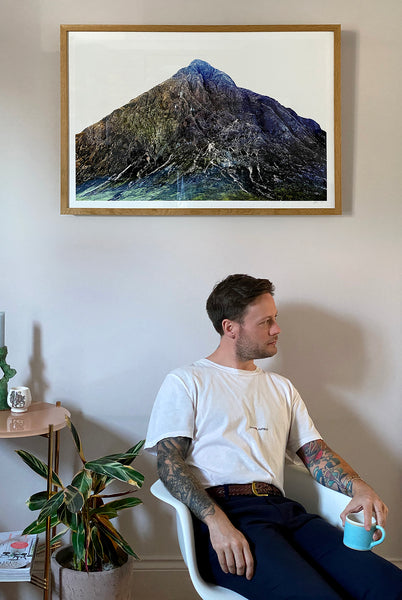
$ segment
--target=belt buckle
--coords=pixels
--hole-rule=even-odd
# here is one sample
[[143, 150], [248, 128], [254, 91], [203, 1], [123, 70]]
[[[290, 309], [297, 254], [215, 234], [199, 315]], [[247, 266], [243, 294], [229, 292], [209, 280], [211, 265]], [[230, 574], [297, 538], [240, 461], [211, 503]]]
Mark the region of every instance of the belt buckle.
[[259, 497], [265, 497], [270, 495], [267, 493], [259, 493], [256, 488], [256, 483], [254, 480], [252, 483], [252, 490], [253, 494]]

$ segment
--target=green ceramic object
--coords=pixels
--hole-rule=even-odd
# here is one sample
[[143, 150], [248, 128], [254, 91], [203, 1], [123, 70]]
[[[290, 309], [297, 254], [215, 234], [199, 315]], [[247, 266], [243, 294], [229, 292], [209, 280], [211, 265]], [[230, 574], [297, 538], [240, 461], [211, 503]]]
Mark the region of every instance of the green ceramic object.
[[0, 380], [0, 410], [9, 410], [9, 407], [7, 403], [8, 385], [8, 381], [13, 377], [14, 377], [17, 371], [9, 366], [6, 361], [7, 353], [8, 351], [6, 346], [0, 348], [0, 368], [3, 372], [3, 376]]

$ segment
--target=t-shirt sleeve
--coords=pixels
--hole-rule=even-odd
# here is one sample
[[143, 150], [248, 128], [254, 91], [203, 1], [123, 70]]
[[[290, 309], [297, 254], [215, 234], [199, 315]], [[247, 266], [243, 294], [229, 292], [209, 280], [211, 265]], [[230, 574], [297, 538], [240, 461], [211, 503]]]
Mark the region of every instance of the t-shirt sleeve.
[[295, 454], [304, 444], [318, 439], [322, 439], [322, 437], [316, 428], [301, 397], [295, 388], [293, 388], [293, 392], [292, 413], [288, 439], [287, 449], [291, 454]]
[[151, 453], [156, 455], [156, 446], [159, 441], [165, 438], [172, 437], [187, 437], [193, 440], [194, 430], [194, 399], [188, 387], [181, 377], [174, 373], [169, 373], [165, 379], [157, 395], [152, 411], [148, 427], [145, 445], [145, 449]]

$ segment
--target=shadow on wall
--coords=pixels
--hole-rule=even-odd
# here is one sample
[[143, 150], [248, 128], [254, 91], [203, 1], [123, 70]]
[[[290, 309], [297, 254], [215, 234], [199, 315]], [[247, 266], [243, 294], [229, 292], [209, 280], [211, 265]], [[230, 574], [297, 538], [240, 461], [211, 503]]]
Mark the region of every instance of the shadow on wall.
[[[139, 490], [120, 484], [125, 491], [133, 490], [133, 495], [142, 499], [144, 503], [133, 510], [122, 511], [119, 516], [117, 527], [139, 555], [155, 553], [155, 547], [159, 546], [157, 554], [172, 554], [179, 557], [175, 523], [168, 510], [150, 494], [149, 488], [157, 478], [155, 459], [143, 451], [132, 465], [146, 477], [143, 487]], [[80, 435], [87, 461], [106, 455], [124, 451], [145, 437], [146, 425], [141, 417], [135, 415], [127, 423], [127, 417], [120, 416], [117, 411], [102, 420], [72, 410], [71, 418]], [[45, 376], [46, 366], [42, 350], [42, 334], [40, 324], [33, 323], [32, 353], [29, 361], [30, 373], [24, 384], [30, 388], [34, 402], [45, 402], [46, 393], [50, 386]], [[70, 481], [73, 474], [79, 471], [82, 467], [74, 447], [70, 432], [66, 429], [61, 430], [61, 442], [62, 454], [60, 458], [60, 476]], [[35, 440], [31, 440], [29, 450], [46, 460], [41, 444], [36, 448]], [[62, 406], [71, 410], [66, 396], [62, 401]], [[117, 490], [114, 483], [110, 488], [111, 493]], [[38, 479], [38, 491], [41, 484]], [[53, 402], [53, 398], [47, 401]]]
[[32, 396], [33, 402], [44, 402], [47, 389], [50, 387], [45, 377], [45, 368], [46, 366], [42, 356], [42, 335], [40, 326], [38, 323], [34, 323], [33, 327], [32, 350], [32, 354], [29, 361], [30, 369], [30, 375], [24, 385], [30, 388]]
[[342, 400], [342, 391], [348, 393], [359, 390], [367, 373], [368, 361], [362, 332], [358, 325], [351, 320], [323, 310], [312, 305], [292, 303], [280, 306], [279, 322], [281, 329], [279, 348], [276, 367], [280, 372], [289, 377], [296, 386], [302, 390], [311, 411], [323, 418], [332, 413], [334, 409], [331, 403], [327, 402], [331, 396], [331, 390], [336, 389], [339, 394], [339, 400]]
[[[281, 305], [279, 322], [281, 330], [279, 349], [274, 368], [265, 363], [265, 368], [275, 370], [289, 378], [299, 391], [318, 429], [328, 443], [358, 470], [372, 472], [376, 472], [377, 481], [370, 482], [377, 488], [387, 477], [386, 473], [390, 469], [397, 468], [397, 456], [393, 458], [383, 441], [384, 438], [376, 423], [369, 424], [364, 417], [365, 403], [371, 400], [364, 398], [368, 378], [372, 377], [370, 361], [363, 332], [357, 323], [352, 320], [307, 304], [290, 303]], [[376, 357], [375, 369], [386, 379], [388, 368], [380, 356]], [[377, 389], [378, 398], [381, 398], [381, 390]], [[377, 344], [381, 343], [377, 335]]]

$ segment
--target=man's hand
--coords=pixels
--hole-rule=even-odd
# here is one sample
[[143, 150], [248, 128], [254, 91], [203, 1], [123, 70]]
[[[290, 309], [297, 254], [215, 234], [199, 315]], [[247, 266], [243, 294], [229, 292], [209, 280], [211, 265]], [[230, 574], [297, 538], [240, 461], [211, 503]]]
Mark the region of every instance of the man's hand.
[[224, 512], [212, 499], [194, 476], [185, 459], [191, 440], [183, 437], [165, 438], [158, 443], [157, 450], [159, 476], [171, 493], [175, 497], [188, 506], [195, 516], [208, 525], [212, 545], [217, 554], [221, 568], [224, 572], [244, 576], [248, 579], [252, 578], [254, 571], [254, 562], [248, 542], [242, 533], [234, 527]]
[[[375, 516], [377, 524], [385, 528], [388, 512], [388, 508], [371, 487], [361, 479], [354, 479], [352, 482], [352, 492], [353, 496], [351, 501], [340, 515], [344, 527], [345, 524], [346, 516], [351, 513], [356, 513], [362, 510], [364, 511], [364, 526], [367, 531], [369, 531], [372, 525], [372, 516]], [[381, 537], [381, 532], [377, 530], [372, 538], [376, 541]]]
[[248, 580], [252, 579], [254, 572], [254, 560], [248, 543], [244, 535], [234, 527], [228, 518], [218, 506], [215, 506], [215, 515], [209, 515], [204, 519], [209, 529], [211, 543], [218, 557], [219, 563], [224, 573], [229, 573], [241, 576], [245, 576]]
[[[364, 511], [364, 526], [366, 530], [370, 530], [372, 517], [374, 513], [378, 525], [385, 527], [388, 511], [389, 510], [372, 488], [360, 478], [348, 463], [337, 454], [322, 440], [314, 440], [301, 447], [297, 453], [314, 478], [323, 485], [352, 497], [352, 499], [340, 516], [344, 525], [347, 514]], [[373, 540], [378, 540], [382, 534], [378, 531], [373, 535]]]

